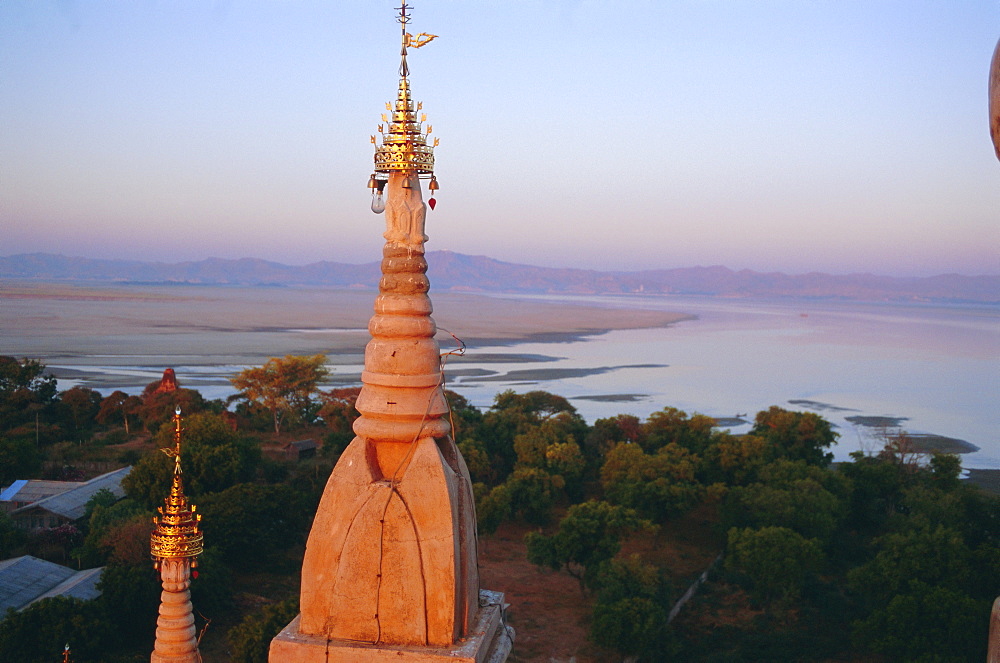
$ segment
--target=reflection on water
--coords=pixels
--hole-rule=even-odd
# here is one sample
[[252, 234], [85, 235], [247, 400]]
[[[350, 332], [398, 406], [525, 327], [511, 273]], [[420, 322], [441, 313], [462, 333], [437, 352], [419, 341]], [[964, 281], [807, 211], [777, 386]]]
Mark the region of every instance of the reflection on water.
[[[841, 436], [837, 459], [845, 459], [850, 452], [870, 443], [864, 428], [853, 425], [845, 417], [859, 415], [903, 418], [902, 425], [909, 432], [932, 433], [967, 440], [982, 450], [963, 457], [963, 464], [972, 468], [1000, 468], [1000, 308], [980, 307], [698, 299], [698, 298], [576, 297], [574, 300], [611, 307], [670, 309], [699, 316], [666, 328], [616, 331], [566, 343], [520, 343], [512, 346], [470, 346], [466, 357], [449, 360], [448, 386], [478, 405], [488, 406], [498, 391], [543, 389], [574, 399], [573, 403], [589, 421], [623, 412], [644, 416], [667, 405], [719, 417], [750, 414], [774, 404], [792, 409], [813, 409], [836, 424]], [[233, 393], [226, 379], [245, 365], [222, 357], [185, 355], [181, 362], [144, 361], [139, 355], [131, 367], [86, 366], [86, 384], [105, 391], [127, 385], [132, 392], [158, 378], [164, 366], [174, 366], [182, 383], [216, 399]], [[357, 383], [363, 359], [361, 354], [336, 357], [332, 375], [338, 384]], [[61, 380], [60, 389], [74, 382], [73, 370], [86, 364], [100, 364], [95, 357], [86, 362], [66, 361], [49, 363], [68, 379]], [[338, 330], [312, 330], [312, 338]]]

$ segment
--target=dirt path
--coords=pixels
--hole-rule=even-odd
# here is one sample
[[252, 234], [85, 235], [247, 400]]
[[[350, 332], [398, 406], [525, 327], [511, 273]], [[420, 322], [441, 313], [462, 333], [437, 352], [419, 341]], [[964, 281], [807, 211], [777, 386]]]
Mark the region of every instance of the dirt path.
[[523, 537], [532, 528], [519, 524], [504, 523], [496, 534], [481, 539], [479, 546], [481, 587], [504, 592], [509, 605], [509, 623], [516, 629], [516, 639], [510, 663], [568, 663], [572, 658], [578, 663], [601, 663], [621, 660], [617, 656], [595, 646], [587, 640], [588, 623], [592, 607], [592, 598], [583, 594], [577, 581], [567, 574], [541, 569], [527, 560]]

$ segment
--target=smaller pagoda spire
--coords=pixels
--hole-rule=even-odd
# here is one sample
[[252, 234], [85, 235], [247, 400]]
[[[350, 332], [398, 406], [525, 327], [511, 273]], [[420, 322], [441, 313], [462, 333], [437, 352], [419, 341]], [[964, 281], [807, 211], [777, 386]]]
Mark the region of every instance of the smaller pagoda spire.
[[160, 573], [162, 589], [154, 649], [151, 655], [151, 663], [201, 663], [190, 595], [192, 568], [197, 566], [197, 557], [203, 550], [203, 535], [199, 528], [201, 516], [195, 513], [196, 506], [188, 503], [183, 490], [181, 459], [181, 408], [177, 406], [174, 417], [174, 447], [161, 449], [175, 460], [171, 491], [163, 507], [158, 508], [159, 516], [153, 519], [157, 529], [151, 534], [150, 551], [155, 567]]
[[196, 557], [203, 552], [203, 534], [198, 527], [202, 516], [196, 513], [196, 505], [188, 503], [183, 488], [181, 462], [181, 408], [177, 406], [173, 420], [175, 426], [174, 435], [174, 447], [161, 450], [175, 460], [171, 492], [164, 500], [166, 506], [157, 508], [160, 516], [154, 518], [156, 529], [151, 536], [150, 552], [156, 568], [160, 567], [160, 562], [165, 559], [191, 558], [193, 567], [197, 566]]

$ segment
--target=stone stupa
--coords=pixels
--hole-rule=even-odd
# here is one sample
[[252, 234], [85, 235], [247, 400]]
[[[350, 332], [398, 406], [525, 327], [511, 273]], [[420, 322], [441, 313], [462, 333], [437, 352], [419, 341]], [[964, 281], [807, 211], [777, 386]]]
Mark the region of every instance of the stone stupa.
[[406, 50], [423, 46], [435, 37], [428, 34], [408, 35], [409, 8], [404, 2], [397, 17], [402, 27], [402, 47], [397, 96], [379, 130], [383, 137], [375, 152], [375, 171], [368, 182], [373, 194], [372, 210], [387, 216], [381, 280], [369, 328], [372, 337], [366, 348], [362, 388], [356, 407], [362, 416], [354, 423], [355, 438], [341, 456], [328, 481], [309, 536], [302, 569], [300, 613], [271, 643], [269, 659], [272, 663], [413, 661], [504, 662], [513, 644], [513, 630], [504, 623], [503, 594], [480, 590], [477, 563], [476, 516], [468, 469], [451, 436], [440, 349], [436, 341], [424, 254], [426, 206], [422, 197], [420, 179], [429, 179], [430, 192], [437, 190], [433, 149], [410, 91]]

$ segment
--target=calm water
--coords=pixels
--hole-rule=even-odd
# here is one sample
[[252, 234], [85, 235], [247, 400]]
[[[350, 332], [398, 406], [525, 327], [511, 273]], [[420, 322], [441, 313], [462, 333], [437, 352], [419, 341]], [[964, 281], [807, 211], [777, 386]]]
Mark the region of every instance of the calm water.
[[[677, 298], [654, 300], [599, 299], [609, 305], [656, 306], [698, 314], [699, 318], [664, 329], [616, 331], [584, 341], [565, 344], [525, 344], [509, 350], [561, 356], [562, 360], [544, 364], [545, 368], [661, 364], [655, 368], [625, 368], [593, 376], [538, 383], [537, 387], [574, 397], [608, 394], [646, 394], [637, 402], [601, 402], [574, 398], [573, 402], [589, 420], [624, 412], [645, 416], [665, 405], [715, 416], [750, 415], [775, 403], [791, 409], [813, 409], [835, 423], [841, 436], [836, 453], [840, 460], [870, 441], [870, 430], [853, 426], [843, 418], [857, 414], [907, 417], [901, 425], [908, 432], [937, 434], [966, 440], [980, 447], [981, 451], [963, 456], [965, 467], [1000, 469], [1000, 310], [993, 308], [755, 302]], [[494, 383], [470, 383], [461, 379], [451, 386], [477, 404], [487, 404], [496, 390]], [[788, 401], [810, 401], [814, 404], [792, 405]]]
[[[497, 391], [542, 389], [567, 396], [589, 421], [619, 413], [643, 416], [668, 405], [713, 416], [753, 415], [771, 405], [817, 411], [837, 425], [841, 438], [835, 453], [839, 460], [870, 442], [870, 430], [851, 425], [844, 417], [855, 415], [905, 417], [902, 427], [909, 432], [937, 434], [969, 441], [981, 450], [962, 457], [965, 467], [1000, 469], [1000, 308], [990, 307], [791, 302], [704, 299], [684, 297], [662, 298], [581, 297], [574, 300], [613, 308], [657, 308], [695, 314], [699, 318], [660, 329], [617, 331], [568, 343], [526, 343], [509, 346], [470, 347], [466, 357], [448, 364], [449, 386], [482, 407], [490, 404]], [[182, 381], [213, 399], [232, 393], [224, 379], [242, 368], [222, 358], [192, 355], [173, 365]], [[136, 391], [136, 386], [159, 378], [161, 362], [144, 363], [138, 356], [133, 367], [85, 367], [105, 373], [97, 387], [106, 392], [118, 381]], [[346, 384], [356, 380], [361, 370], [361, 355], [340, 358], [333, 375]], [[633, 395], [630, 401], [590, 400], [624, 394]], [[315, 338], [324, 330], [302, 331]], [[74, 380], [62, 380], [60, 388], [67, 388]], [[571, 377], [557, 372], [563, 369], [574, 371]], [[788, 401], [811, 401], [796, 406]], [[538, 355], [528, 362], [523, 355]]]

